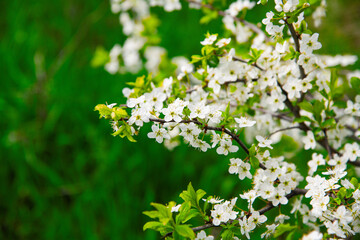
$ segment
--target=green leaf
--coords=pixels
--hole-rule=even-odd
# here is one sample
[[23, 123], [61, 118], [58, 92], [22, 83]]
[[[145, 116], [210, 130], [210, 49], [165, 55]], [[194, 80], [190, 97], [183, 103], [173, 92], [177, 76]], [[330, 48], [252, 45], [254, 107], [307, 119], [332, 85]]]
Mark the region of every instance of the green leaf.
[[190, 211], [191, 207], [191, 203], [189, 202], [185, 202], [181, 205], [179, 213], [176, 217], [176, 223], [184, 223], [184, 221], [187, 217]]
[[325, 108], [325, 103], [322, 99], [322, 101], [316, 100], [314, 103], [313, 107], [313, 111], [315, 119], [320, 123], [322, 122], [321, 112], [322, 114], [322, 112]]
[[194, 205], [194, 207], [198, 205], [197, 200], [197, 195], [193, 187], [192, 186], [191, 182], [190, 182], [186, 191], [183, 191], [180, 195], [180, 196], [185, 202], [188, 201], [190, 202], [193, 207]]
[[180, 222], [185, 223], [189, 220], [196, 217], [201, 216], [201, 214], [200, 214], [198, 209], [195, 209], [193, 207], [183, 219], [183, 220]]
[[164, 223], [165, 222], [167, 222], [172, 218], [171, 207], [168, 207], [164, 205], [157, 203], [151, 203], [152, 206], [158, 210], [159, 214], [159, 220]]
[[288, 235], [287, 234], [286, 240], [290, 240], [294, 239], [293, 236], [295, 234], [296, 230], [291, 231]]
[[295, 47], [290, 46], [289, 48], [290, 52], [286, 54], [283, 58], [284, 61], [290, 60], [291, 58], [291, 60], [297, 57], [297, 51], [293, 48]]
[[250, 163], [253, 169], [258, 169], [259, 167], [259, 159], [257, 157], [253, 156], [251, 156], [250, 159]]
[[297, 123], [308, 122], [314, 122], [312, 119], [306, 116], [302, 116], [298, 118], [295, 118], [293, 122]]
[[117, 131], [112, 134], [114, 136], [120, 136], [122, 138], [127, 137], [129, 141], [133, 142], [137, 142], [136, 141], [132, 136], [132, 133], [131, 128], [127, 123], [123, 123], [123, 124]]
[[98, 46], [95, 51], [94, 55], [91, 61], [91, 66], [96, 68], [97, 67], [104, 66], [108, 61], [109, 63], [110, 58], [109, 56], [109, 52], [104, 49], [104, 47], [100, 46]]
[[137, 78], [135, 82], [128, 82], [125, 84], [129, 84], [127, 85], [132, 86], [138, 88], [142, 88], [144, 86], [145, 82], [145, 75], [138, 77]]
[[353, 195], [353, 189], [346, 189], [346, 193], [345, 197], [348, 199], [349, 198]]
[[224, 112], [222, 112], [222, 115], [225, 120], [229, 118], [230, 114], [230, 101], [227, 105], [227, 106]]
[[336, 126], [336, 120], [333, 118], [329, 119], [327, 119], [327, 120], [321, 123], [321, 127], [323, 128], [327, 128], [328, 129], [332, 128]]
[[211, 21], [217, 18], [218, 16], [218, 12], [216, 11], [208, 11], [205, 16], [203, 16], [200, 20], [200, 24], [207, 24]]
[[304, 101], [300, 103], [299, 104], [300, 108], [308, 112], [312, 113], [313, 111], [313, 105], [312, 107], [311, 103]]
[[204, 190], [200, 189], [199, 188], [196, 192], [197, 198], [197, 204], [199, 202], [204, 195], [206, 195], [206, 192]]
[[353, 90], [357, 93], [359, 93], [360, 91], [360, 78], [356, 77], [352, 77], [350, 80], [351, 86]]
[[143, 214], [149, 216], [149, 217], [155, 219], [153, 218], [157, 218], [161, 217], [161, 213], [160, 215], [159, 211], [152, 210], [154, 211], [144, 211]]
[[250, 148], [249, 151], [249, 155], [250, 157], [254, 157], [256, 154], [256, 147], [254, 143]]
[[266, 5], [268, 1], [269, 0], [261, 0], [261, 4], [264, 5]]
[[229, 229], [226, 230], [221, 234], [222, 240], [232, 240], [233, 238], [233, 232]]
[[321, 95], [327, 99], [329, 99], [329, 97], [326, 91], [325, 90], [324, 88], [323, 90], [319, 91]]
[[191, 60], [192, 58], [191, 63], [195, 63], [200, 61], [205, 57], [203, 57], [199, 55], [192, 55], [191, 58]]
[[175, 232], [176, 232], [180, 235], [184, 237], [191, 238], [189, 239], [193, 239], [195, 238], [195, 234], [193, 230], [191, 229], [189, 225], [176, 225], [175, 228]]
[[275, 232], [273, 236], [276, 238], [280, 236], [286, 232], [293, 231], [291, 230], [297, 229], [297, 226], [292, 226], [288, 223], [286, 224], [281, 224], [277, 227]]
[[346, 195], [346, 189], [347, 188], [344, 187], [340, 188], [337, 194], [337, 195], [340, 199], [344, 199], [344, 198]]
[[359, 185], [359, 182], [357, 178], [353, 177], [352, 178], [350, 181], [350, 184], [351, 182], [354, 186], [356, 190], [357, 189]]
[[112, 110], [104, 104], [99, 104], [95, 106], [94, 111], [99, 111], [100, 117], [100, 118], [105, 117], [110, 117], [110, 116], [112, 112]]
[[112, 116], [113, 120], [117, 121], [124, 118], [127, 118], [128, 116], [127, 112], [124, 109], [120, 108], [114, 108], [113, 111]]
[[335, 198], [333, 199], [339, 206], [341, 204], [342, 200], [339, 198]]
[[144, 231], [148, 229], [152, 229], [158, 231], [165, 226], [162, 223], [154, 221], [149, 221], [151, 222], [147, 222], [143, 227], [143, 229]]

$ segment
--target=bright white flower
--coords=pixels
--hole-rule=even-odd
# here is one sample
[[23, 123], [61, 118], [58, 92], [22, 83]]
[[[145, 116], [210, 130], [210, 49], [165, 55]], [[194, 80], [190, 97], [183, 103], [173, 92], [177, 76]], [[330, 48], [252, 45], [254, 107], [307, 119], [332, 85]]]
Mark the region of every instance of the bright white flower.
[[348, 100], [347, 103], [347, 108], [343, 111], [347, 114], [352, 114], [352, 115], [360, 117], [360, 103], [353, 103], [352, 101]]
[[213, 240], [214, 238], [214, 237], [210, 235], [208, 236], [207, 236], [205, 231], [203, 229], [202, 231], [198, 233], [195, 239], [196, 240]]
[[323, 234], [315, 230], [303, 236], [301, 240], [322, 240], [323, 238]]
[[242, 160], [238, 158], [231, 158], [230, 161], [231, 164], [230, 165], [229, 170], [228, 170], [230, 174], [238, 174], [239, 172], [239, 167], [241, 166]]
[[149, 116], [150, 118], [149, 112], [142, 108], [136, 108], [138, 109], [133, 109], [131, 116], [128, 121], [129, 124], [132, 125], [134, 124], [141, 127], [143, 126], [143, 122], [149, 122]]
[[222, 222], [226, 223], [227, 221], [236, 219], [238, 212], [232, 210], [235, 205], [237, 198], [235, 198], [230, 201], [226, 201], [223, 203], [218, 204], [214, 206], [214, 210], [211, 210], [211, 216], [213, 219], [213, 223], [215, 226], [219, 226], [221, 223]]
[[192, 118], [190, 119], [197, 118], [204, 119], [210, 111], [210, 107], [205, 105], [206, 103], [205, 99], [204, 101], [199, 102], [194, 104], [189, 104], [189, 109], [191, 112], [189, 117]]
[[162, 109], [162, 113], [165, 115], [164, 120], [168, 122], [173, 120], [174, 121], [178, 123], [182, 121], [183, 111], [184, 107], [188, 105], [188, 103], [183, 101], [184, 100], [176, 99], [173, 103], [169, 104], [168, 108], [164, 108]]
[[283, 224], [285, 220], [289, 220], [291, 218], [288, 216], [283, 214], [279, 214], [275, 219], [275, 222], [282, 224]]
[[171, 208], [171, 212], [178, 212], [181, 206], [181, 204], [179, 204]]
[[288, 97], [291, 99], [298, 98], [302, 95], [300, 93], [302, 89], [302, 85], [300, 79], [290, 78], [283, 87], [284, 89], [288, 94]]
[[308, 55], [312, 54], [313, 50], [317, 50], [321, 48], [323, 46], [318, 41], [319, 34], [318, 33], [314, 33], [311, 37], [309, 34], [303, 34], [301, 35], [300, 46], [300, 51]]
[[283, 0], [275, 0], [275, 5], [276, 3], [275, 9], [279, 12], [291, 12], [295, 10], [296, 10], [296, 6], [299, 4], [299, 0], [287, 0], [284, 5]]
[[192, 143], [192, 146], [200, 149], [201, 151], [206, 152], [207, 150], [208, 149], [212, 147], [205, 141], [198, 139], [196, 139], [194, 143], [193, 145]]
[[340, 181], [342, 186], [343, 186], [347, 189], [354, 189], [355, 191], [355, 188], [353, 184], [347, 179], [343, 179]]
[[191, 122], [192, 123], [186, 124], [180, 124], [181, 133], [179, 135], [184, 137], [184, 139], [190, 142], [193, 142], [201, 132], [201, 131], [197, 125]]
[[253, 225], [253, 226], [249, 227], [253, 229], [258, 225], [259, 225], [263, 223], [267, 220], [267, 217], [264, 215], [259, 215], [261, 214], [257, 211], [253, 212], [252, 211], [252, 215], [248, 218], [248, 224]]
[[283, 189], [279, 189], [277, 188], [274, 195], [269, 199], [275, 207], [276, 206], [279, 204], [283, 204], [284, 205], [288, 203], [288, 200], [285, 195], [286, 195], [285, 191]]
[[203, 45], [211, 45], [216, 41], [217, 37], [218, 36], [214, 34], [212, 35], [211, 35], [205, 39], [206, 40], [199, 42]]
[[274, 196], [275, 191], [275, 187], [271, 184], [261, 184], [259, 187], [258, 191], [261, 197], [265, 199], [269, 199]]
[[146, 135], [150, 138], [155, 138], [158, 143], [162, 143], [164, 138], [166, 139], [170, 139], [170, 136], [167, 131], [163, 128], [158, 128], [160, 127], [156, 124], [152, 125], [152, 132], [150, 132]]
[[340, 228], [338, 220], [337, 220], [333, 222], [327, 221], [324, 222], [324, 223], [327, 228], [327, 232], [330, 234], [335, 234], [339, 237], [344, 238], [346, 238], [345, 232]]
[[261, 238], [265, 238], [263, 237], [267, 238], [271, 236], [275, 231], [278, 225], [279, 227], [279, 224], [272, 224], [270, 225], [266, 225], [267, 229], [262, 235], [261, 233]]
[[272, 142], [271, 140], [266, 140], [264, 137], [260, 136], [256, 136], [256, 140], [259, 142], [258, 146], [263, 148], [267, 148], [265, 147], [272, 149], [274, 148], [271, 146]]
[[208, 124], [211, 125], [215, 125], [220, 123], [222, 116], [222, 112], [215, 106], [210, 106], [209, 113], [208, 111], [207, 118], [208, 122], [209, 120]]
[[220, 146], [217, 148], [216, 152], [221, 155], [222, 153], [222, 155], [226, 155], [230, 152], [231, 154], [231, 152], [235, 152], [239, 149], [238, 146], [232, 145], [232, 141], [230, 140], [220, 140]]
[[238, 169], [239, 175], [239, 179], [242, 180], [246, 177], [250, 179], [252, 179], [252, 175], [249, 170], [250, 170], [251, 167], [249, 163], [242, 162], [239, 167], [239, 171]]
[[223, 38], [219, 40], [215, 45], [219, 47], [220, 48], [221, 48], [228, 45], [230, 43], [231, 39], [232, 38]]
[[304, 148], [306, 150], [311, 149], [315, 149], [316, 145], [316, 143], [314, 135], [312, 131], [307, 131], [307, 136], [305, 136], [302, 140], [305, 145]]
[[179, 10], [181, 9], [181, 5], [179, 1], [180, 0], [164, 0], [164, 10], [168, 12], [174, 11], [175, 10]]
[[237, 123], [239, 123], [239, 127], [241, 128], [246, 127], [250, 127], [256, 124], [256, 121], [250, 120], [248, 118], [244, 117], [239, 117], [241, 118], [234, 118]]
[[358, 158], [360, 157], [360, 148], [358, 143], [355, 142], [351, 144], [347, 143], [344, 148], [344, 157], [349, 159], [350, 161], [354, 161]]
[[351, 212], [347, 210], [345, 206], [344, 205], [340, 205], [342, 206], [339, 206], [334, 214], [333, 214], [335, 218], [337, 218], [341, 224], [346, 225], [353, 221], [353, 217], [351, 216]]
[[321, 165], [325, 165], [325, 159], [324, 159], [322, 154], [313, 153], [312, 156], [312, 160], [308, 162], [308, 166], [310, 167], [309, 171], [309, 175], [313, 175], [313, 174], [317, 169], [317, 167]]

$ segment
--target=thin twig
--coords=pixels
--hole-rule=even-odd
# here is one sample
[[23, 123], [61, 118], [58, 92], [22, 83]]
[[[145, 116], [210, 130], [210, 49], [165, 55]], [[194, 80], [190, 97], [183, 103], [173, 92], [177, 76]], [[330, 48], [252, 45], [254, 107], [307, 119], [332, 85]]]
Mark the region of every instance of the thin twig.
[[[294, 28], [293, 24], [288, 23], [286, 19], [285, 22], [289, 29], [292, 37], [294, 41], [296, 50], [297, 52], [301, 53], [300, 50], [300, 45], [299, 36], [296, 32]], [[298, 64], [299, 69], [300, 73], [300, 78], [302, 79], [306, 78], [306, 74], [304, 68], [300, 65]], [[296, 61], [297, 63], [297, 58]]]
[[285, 131], [293, 129], [300, 129], [300, 126], [291, 126], [293, 127], [282, 128], [284, 129], [279, 129], [269, 134], [267, 138], [269, 138], [273, 135], [279, 132]]

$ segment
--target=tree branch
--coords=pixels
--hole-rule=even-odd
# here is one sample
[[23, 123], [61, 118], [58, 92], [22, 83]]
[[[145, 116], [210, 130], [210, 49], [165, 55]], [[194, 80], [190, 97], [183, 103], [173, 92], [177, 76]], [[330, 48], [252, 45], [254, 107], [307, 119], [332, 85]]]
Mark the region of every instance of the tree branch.
[[293, 129], [300, 129], [300, 126], [291, 126], [293, 127], [282, 128], [284, 129], [279, 129], [269, 134], [268, 137], [269, 138], [273, 135], [279, 132], [285, 131]]
[[[300, 50], [300, 45], [299, 36], [296, 32], [294, 28], [293, 24], [288, 23], [286, 19], [285, 22], [289, 29], [292, 37], [294, 41], [295, 45], [295, 48], [297, 52], [301, 53]], [[300, 73], [300, 78], [302, 79], [306, 78], [306, 74], [304, 68], [300, 65], [298, 64], [299, 69]], [[297, 58], [296, 61], [297, 63]]]
[[[230, 131], [230, 130], [223, 127], [214, 127], [206, 125], [204, 125], [203, 128], [203, 130], [209, 130], [220, 131], [225, 133], [232, 137], [232, 139], [236, 141], [246, 153], [247, 155], [249, 154], [249, 150], [246, 145], [242, 142], [236, 134]], [[178, 123], [191, 123], [191, 122], [197, 125], [201, 126], [204, 124], [195, 119], [191, 119], [193, 120], [188, 119], [190, 120], [183, 120]], [[164, 124], [165, 123], [176, 122], [174, 121], [166, 121], [163, 119], [153, 118], [148, 119], [153, 122], [156, 122]]]
[[[290, 199], [295, 196], [300, 195], [304, 195], [306, 194], [308, 190], [296, 188], [293, 190], [288, 194], [286, 196], [287, 199]], [[219, 227], [212, 224], [214, 223], [207, 223], [205, 224], [197, 227], [193, 227], [192, 230], [195, 232], [203, 230], [214, 227]], [[273, 208], [275, 207], [270, 201], [266, 206], [258, 210], [259, 214], [263, 214], [269, 211]], [[165, 235], [161, 238], [165, 238], [172, 235], [173, 232], [170, 232]], [[227, 222], [230, 223], [234, 222], [231, 220]], [[240, 217], [238, 220], [241, 219]], [[249, 213], [248, 215], [250, 215]]]

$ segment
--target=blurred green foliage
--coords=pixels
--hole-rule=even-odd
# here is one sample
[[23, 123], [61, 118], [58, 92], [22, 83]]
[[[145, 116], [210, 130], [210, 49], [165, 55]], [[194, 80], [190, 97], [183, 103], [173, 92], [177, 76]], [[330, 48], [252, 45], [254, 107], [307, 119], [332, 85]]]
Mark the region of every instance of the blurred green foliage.
[[[0, 104], [0, 156], [1, 160], [0, 175], [0, 239], [158, 239], [157, 235], [150, 231], [143, 232], [142, 227], [148, 219], [141, 212], [150, 209], [150, 202], [166, 203], [171, 200], [179, 200], [178, 195], [191, 181], [195, 188], [202, 188], [212, 195], [220, 192], [224, 198], [235, 196], [242, 190], [249, 187], [250, 181], [240, 184], [236, 176], [230, 176], [227, 172], [229, 157], [218, 157], [213, 150], [202, 154], [183, 145], [170, 152], [154, 141], [148, 140], [144, 131], [139, 135], [137, 144], [111, 136], [111, 129], [106, 120], [98, 120], [98, 114], [92, 110], [97, 103], [124, 102], [121, 91], [127, 81], [135, 79], [132, 75], [116, 76], [110, 75], [101, 68], [91, 67], [91, 60], [96, 50], [102, 48], [109, 50], [116, 43], [125, 41], [117, 17], [111, 13], [108, 1], [87, 0], [29, 1], [14, 0], [0, 2], [0, 65], [1, 79]], [[168, 49], [170, 56], [198, 54], [202, 40], [206, 31], [214, 32], [220, 29], [220, 22], [211, 22], [206, 26], [197, 25], [202, 13], [194, 10], [188, 10], [166, 14], [157, 8], [157, 14], [166, 18], [158, 28], [163, 39], [161, 45]], [[359, 31], [348, 30], [355, 25], [359, 30], [359, 20], [357, 24], [343, 12], [336, 11], [330, 15], [331, 28], [320, 29], [320, 39], [328, 53], [344, 52], [359, 55]], [[335, 1], [343, 8], [355, 10], [360, 5], [349, 1]], [[248, 18], [259, 21], [264, 15], [264, 9], [256, 15], [256, 10]], [[353, 4], [355, 8], [348, 8], [348, 4]], [[183, 22], [178, 24], [180, 17]], [[354, 19], [359, 15], [353, 14]]]

